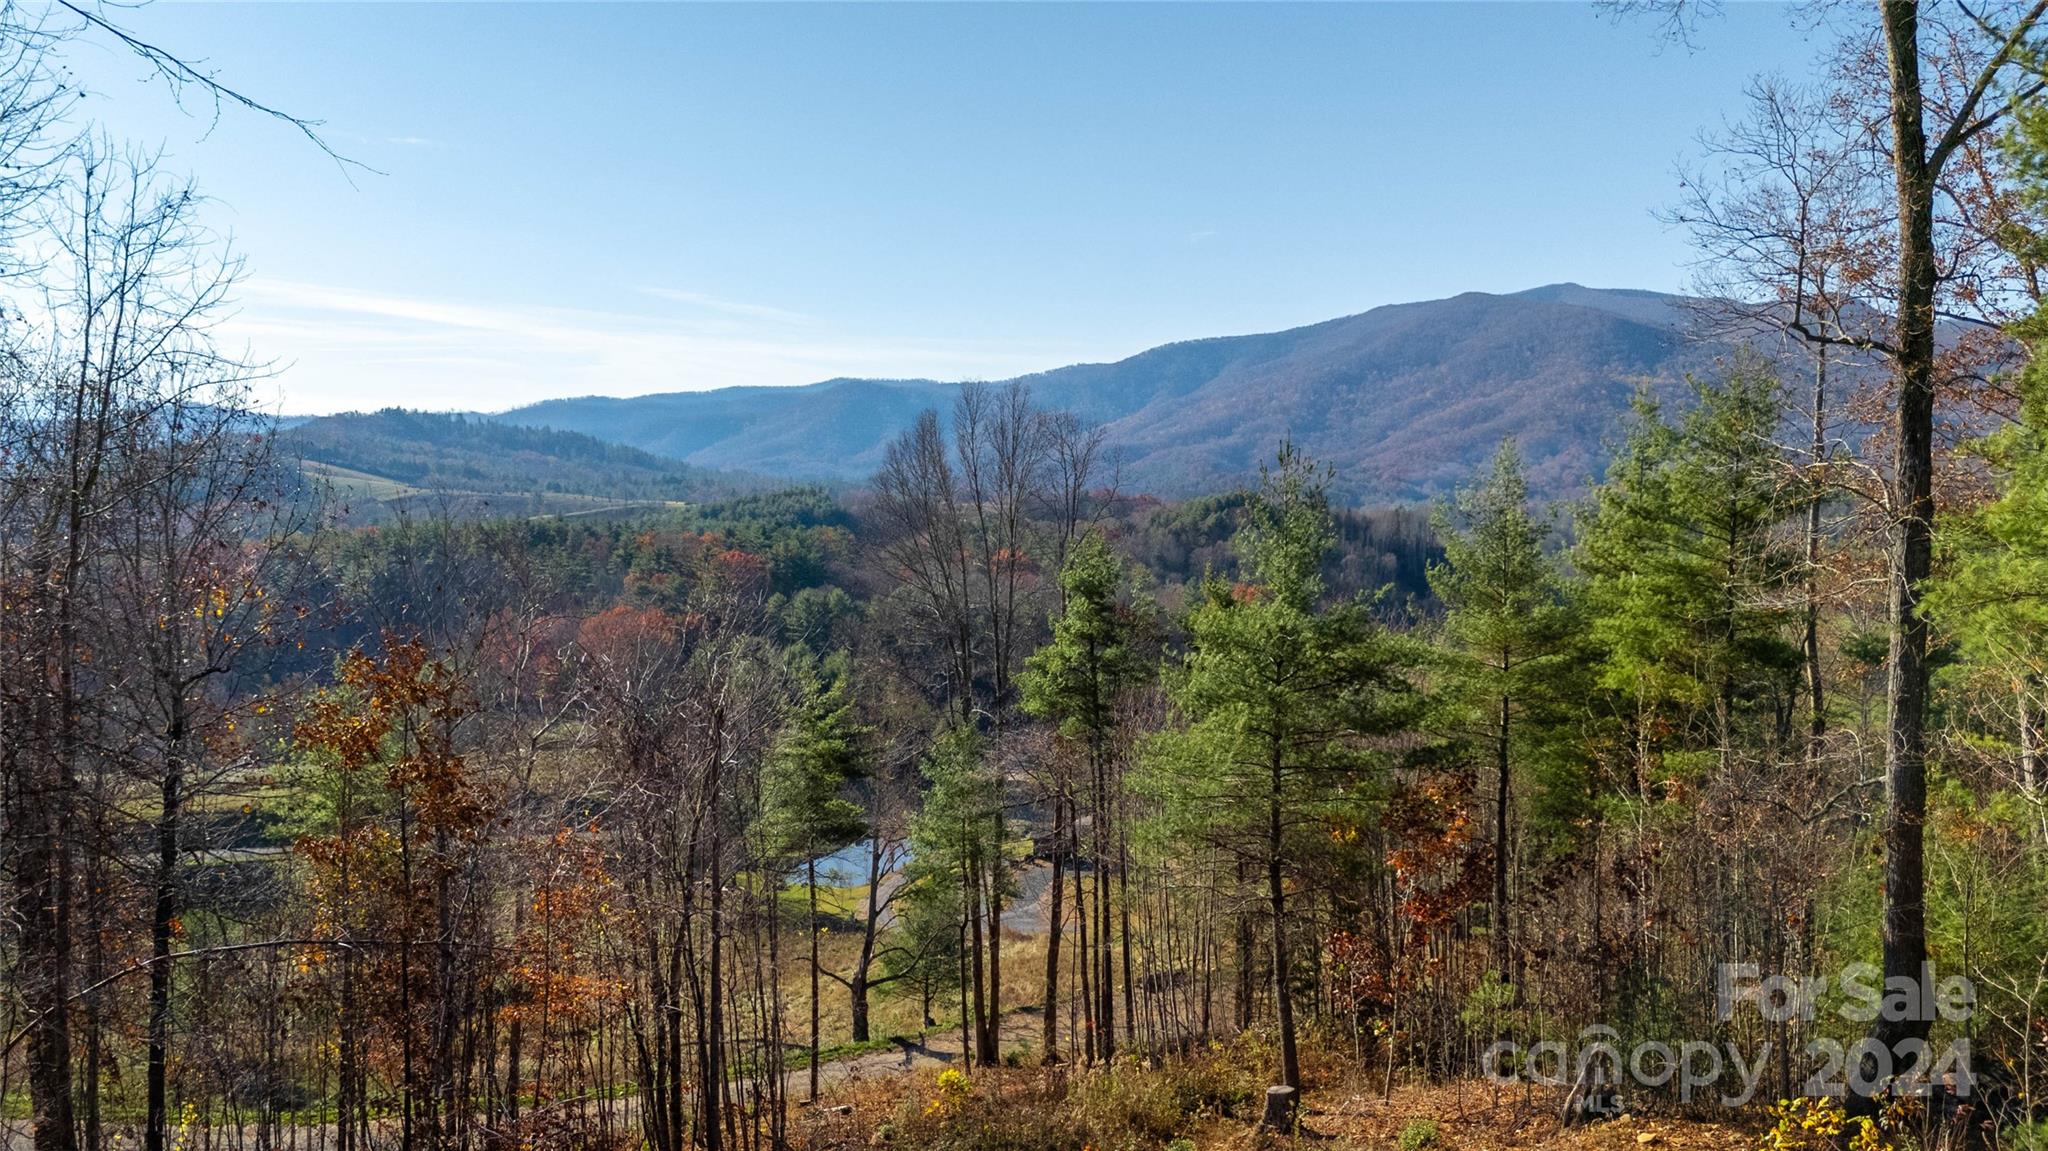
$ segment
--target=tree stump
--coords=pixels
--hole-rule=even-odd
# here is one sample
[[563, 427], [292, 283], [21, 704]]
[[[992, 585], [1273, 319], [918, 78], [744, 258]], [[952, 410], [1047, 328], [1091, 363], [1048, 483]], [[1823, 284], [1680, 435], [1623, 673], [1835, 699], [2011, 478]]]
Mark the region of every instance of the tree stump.
[[1264, 1114], [1259, 1124], [1259, 1130], [1286, 1133], [1293, 1133], [1297, 1121], [1298, 1091], [1293, 1086], [1275, 1085], [1266, 1089]]

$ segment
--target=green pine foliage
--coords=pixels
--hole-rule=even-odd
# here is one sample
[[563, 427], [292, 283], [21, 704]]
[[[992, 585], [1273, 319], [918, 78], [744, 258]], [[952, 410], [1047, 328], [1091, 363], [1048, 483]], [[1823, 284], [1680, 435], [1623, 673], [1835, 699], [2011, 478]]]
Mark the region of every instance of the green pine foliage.
[[2037, 360], [2019, 379], [2022, 401], [2020, 418], [1972, 445], [1975, 452], [2001, 479], [1998, 497], [1967, 513], [1947, 518], [1938, 537], [1944, 577], [1925, 594], [1929, 610], [1974, 661], [2038, 680], [2048, 672], [2048, 374]]
[[1779, 382], [1759, 362], [1742, 359], [1714, 381], [1691, 381], [1696, 403], [1673, 420], [1647, 395], [1637, 399], [1633, 426], [1581, 527], [1576, 563], [1585, 576], [1599, 686], [1611, 694], [1634, 748], [1639, 782], [1646, 785], [1664, 770], [1684, 774], [1705, 760], [1725, 763], [1743, 740], [1771, 724], [1800, 667], [1800, 653], [1789, 637], [1789, 589], [1800, 562], [1782, 528], [1798, 497], [1774, 438], [1783, 413]]
[[1141, 634], [1152, 629], [1151, 608], [1130, 594], [1130, 579], [1122, 560], [1098, 532], [1079, 538], [1059, 575], [1065, 606], [1053, 623], [1051, 639], [1028, 659], [1021, 685], [1025, 711], [1058, 724], [1062, 736], [1097, 753], [1113, 731], [1118, 696], [1150, 676], [1152, 670], [1140, 647]]
[[1512, 440], [1503, 443], [1484, 477], [1462, 490], [1434, 517], [1445, 558], [1429, 568], [1430, 587], [1444, 610], [1436, 649], [1433, 712], [1465, 744], [1484, 775], [1489, 769], [1512, 775], [1510, 816], [1518, 803], [1526, 808], [1523, 834], [1539, 857], [1563, 853], [1582, 819], [1587, 784], [1583, 753], [1576, 743], [1579, 710], [1591, 685], [1585, 676], [1584, 613], [1555, 555], [1546, 550], [1553, 532], [1549, 522], [1532, 509], [1520, 456]]
[[1186, 652], [1165, 674], [1168, 693], [1182, 724], [1152, 737], [1145, 750], [1143, 779], [1171, 817], [1218, 837], [1264, 839], [1270, 804], [1278, 803], [1287, 833], [1281, 862], [1301, 831], [1332, 819], [1362, 821], [1379, 789], [1390, 754], [1375, 739], [1400, 731], [1413, 712], [1409, 647], [1374, 622], [1367, 599], [1324, 605], [1316, 570], [1330, 535], [1320, 474], [1302, 456], [1286, 451], [1237, 539], [1251, 581], [1230, 586], [1213, 580], [1186, 619]]
[[956, 726], [943, 729], [920, 764], [926, 787], [911, 829], [913, 860], [909, 870], [913, 877], [942, 884], [959, 882], [963, 871], [978, 875], [1006, 846], [994, 831], [1002, 811], [1002, 777], [988, 757], [986, 741], [970, 727]]
[[1186, 620], [1186, 653], [1166, 674], [1167, 693], [1180, 722], [1147, 741], [1139, 783], [1177, 836], [1225, 844], [1238, 858], [1254, 862], [1270, 906], [1284, 1083], [1297, 1084], [1285, 938], [1287, 882], [1310, 857], [1355, 838], [1355, 828], [1370, 820], [1397, 754], [1394, 737], [1410, 728], [1414, 713], [1410, 648], [1375, 622], [1367, 598], [1325, 604], [1320, 568], [1333, 539], [1325, 471], [1284, 446], [1236, 539], [1247, 581], [1232, 586], [1213, 581]]
[[764, 811], [759, 830], [770, 846], [768, 851], [798, 864], [812, 864], [857, 841], [867, 832], [864, 809], [846, 793], [867, 772], [866, 729], [857, 721], [848, 689], [849, 661], [842, 652], [818, 665], [800, 652], [793, 661], [801, 702], [765, 768], [762, 782]]

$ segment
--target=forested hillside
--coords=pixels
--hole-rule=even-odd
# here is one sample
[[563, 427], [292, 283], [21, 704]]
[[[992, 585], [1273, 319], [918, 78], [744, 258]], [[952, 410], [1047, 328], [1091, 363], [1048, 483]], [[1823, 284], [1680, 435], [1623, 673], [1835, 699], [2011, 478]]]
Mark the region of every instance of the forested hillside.
[[[1647, 382], [1674, 394], [1685, 371], [1707, 366], [1730, 345], [1697, 336], [1694, 312], [1677, 296], [1561, 284], [1506, 296], [1471, 293], [1444, 300], [1391, 306], [1286, 332], [1172, 343], [1112, 364], [1079, 364], [1023, 378], [1041, 398], [1101, 425], [1122, 459], [1125, 487], [1174, 499], [1246, 483], [1277, 440], [1288, 435], [1336, 468], [1335, 492], [1346, 502], [1380, 504], [1425, 500], [1445, 493], [1507, 434], [1523, 442], [1538, 493], [1551, 497], [1578, 493], [1599, 472], [1632, 392]], [[507, 422], [572, 430], [707, 466], [797, 477], [861, 478], [879, 463], [887, 442], [928, 406], [948, 403], [958, 387], [925, 381], [834, 380], [801, 388], [746, 388], [617, 399], [589, 398], [543, 402], [496, 417]]]
[[506, 424], [462, 415], [389, 409], [373, 413], [350, 413], [294, 422], [279, 433], [281, 449], [304, 459], [312, 485], [360, 522], [381, 519], [400, 509], [439, 503], [467, 514], [574, 513], [613, 508], [622, 503], [661, 504], [730, 495], [759, 485], [749, 477], [715, 472], [576, 433]]
[[[573, 1132], [594, 1123], [658, 1145], [687, 1145], [697, 1097], [759, 1090], [764, 1104], [732, 1114], [747, 1139], [829, 1142], [841, 1128], [783, 1117], [896, 1035], [966, 1066], [1080, 1064], [1234, 1035], [1232, 1055], [1185, 1085], [1221, 1115], [1254, 1118], [1246, 1071], [1311, 1088], [1347, 1048], [1424, 1074], [1479, 1075], [1492, 1039], [1547, 1019], [1675, 1038], [1717, 1031], [1713, 963], [1792, 971], [1855, 961], [1872, 941], [1871, 775], [1883, 725], [1881, 612], [1847, 577], [1876, 556], [1876, 537], [1773, 436], [1788, 417], [1787, 386], [1758, 361], [1705, 381], [1673, 412], [1641, 401], [1610, 479], [1567, 520], [1535, 508], [1512, 440], [1435, 517], [1333, 510], [1328, 467], [1284, 445], [1253, 490], [1172, 505], [1103, 488], [1102, 433], [1012, 387], [976, 387], [901, 435], [860, 494], [795, 489], [600, 519], [411, 517], [378, 527], [322, 530], [254, 497], [291, 470], [212, 402], [186, 433], [178, 398], [145, 395], [170, 457], [238, 478], [215, 503], [183, 503], [175, 562], [194, 612], [140, 616], [109, 549], [80, 588], [75, 642], [228, 671], [172, 691], [151, 671], [77, 685], [96, 744], [168, 697], [192, 732], [97, 765], [70, 819], [86, 869], [141, 865], [134, 878], [73, 900], [77, 931], [132, 943], [81, 965], [93, 1010], [76, 1037], [119, 1065], [165, 1050], [165, 1084], [208, 1132], [257, 1127], [335, 1146], [329, 1114], [372, 1141], [398, 1130]], [[2048, 877], [2020, 719], [2000, 681], [2030, 623], [1982, 616], [1980, 587], [2022, 577], [1999, 540], [2022, 488], [1955, 528], [1956, 580], [1937, 596], [1960, 647], [1940, 685], [1953, 751], [1929, 831], [1934, 947], [1978, 981], [1979, 1026], [2022, 1020], [2041, 1006], [2031, 971]], [[1095, 1142], [1106, 1116], [1047, 1098], [1010, 1113], [944, 1083], [886, 1123], [913, 1140]], [[2025, 1037], [1977, 1032], [1977, 1071], [2009, 1093], [2028, 1077]], [[139, 478], [96, 523], [117, 539], [172, 493]], [[148, 1112], [148, 1075], [93, 1085], [103, 1124]], [[1770, 1086], [1716, 1070], [1715, 1090], [1785, 1093], [1815, 1069], [1801, 1059], [1769, 1066]], [[2013, 484], [2032, 472], [2030, 441], [2010, 433], [1986, 448]], [[1818, 495], [1826, 569], [1806, 566], [1799, 529]], [[1790, 1031], [1799, 1045], [1855, 1038], [1826, 1016]], [[122, 844], [173, 843], [152, 867]], [[111, 1024], [161, 1018], [161, 1040]]]

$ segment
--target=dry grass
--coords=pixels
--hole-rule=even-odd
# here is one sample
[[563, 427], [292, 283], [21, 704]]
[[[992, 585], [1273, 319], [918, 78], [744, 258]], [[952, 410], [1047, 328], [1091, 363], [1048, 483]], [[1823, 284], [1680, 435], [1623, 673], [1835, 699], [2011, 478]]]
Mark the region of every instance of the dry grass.
[[[872, 991], [870, 999], [870, 1033], [877, 1038], [957, 1034], [960, 1018], [958, 990], [938, 991], [931, 1008], [937, 1027], [925, 1028], [917, 985], [905, 979]], [[802, 892], [793, 888], [794, 895], [784, 895], [788, 929], [783, 939], [784, 967], [781, 979], [793, 1043], [807, 1041], [809, 1002], [808, 944], [802, 933]], [[1043, 994], [1044, 937], [1005, 932], [1003, 1006], [1006, 1015], [1038, 1004]], [[821, 979], [820, 1014], [822, 1047], [844, 1044], [852, 1039], [849, 992], [830, 976]], [[852, 972], [860, 944], [857, 924], [848, 923], [846, 929], [826, 932], [820, 939], [821, 966], [828, 971]], [[820, 915], [840, 913], [843, 922], [852, 918], [848, 913], [865, 898], [863, 887], [829, 889], [820, 887]], [[1006, 1037], [1005, 1050], [1016, 1045]]]
[[1387, 1095], [1376, 1077], [1327, 1058], [1313, 1059], [1303, 1135], [1297, 1139], [1254, 1132], [1269, 1055], [1256, 1040], [1248, 1040], [1157, 1069], [1125, 1064], [1112, 1071], [1078, 1069], [976, 1070], [964, 1084], [941, 1085], [935, 1069], [847, 1084], [792, 1124], [802, 1146], [812, 1151], [883, 1147], [911, 1151], [1156, 1151], [1191, 1145], [1198, 1151], [1398, 1151], [1408, 1130], [1408, 1151], [1495, 1151], [1539, 1147], [1567, 1151], [1747, 1151], [1757, 1145], [1760, 1116], [1730, 1115], [1724, 1120], [1629, 1115], [1611, 1122], [1564, 1129], [1559, 1122], [1560, 1092], [1501, 1089], [1487, 1083], [1397, 1086]]
[[[1757, 1128], [1750, 1122], [1709, 1122], [1685, 1118], [1624, 1116], [1611, 1122], [1562, 1129], [1560, 1092], [1545, 1090], [1526, 1095], [1516, 1088], [1496, 1092], [1493, 1084], [1481, 1082], [1435, 1086], [1402, 1086], [1386, 1099], [1378, 1092], [1328, 1092], [1309, 1100], [1308, 1128], [1327, 1140], [1303, 1140], [1304, 1145], [1337, 1148], [1395, 1148], [1408, 1123], [1423, 1116], [1437, 1124], [1431, 1147], [1475, 1151], [1535, 1147], [1555, 1148], [1559, 1151], [1619, 1151], [1647, 1146], [1682, 1151], [1747, 1151], [1757, 1145]], [[1200, 1143], [1203, 1148], [1248, 1147], [1255, 1141], [1241, 1132], [1235, 1137]]]

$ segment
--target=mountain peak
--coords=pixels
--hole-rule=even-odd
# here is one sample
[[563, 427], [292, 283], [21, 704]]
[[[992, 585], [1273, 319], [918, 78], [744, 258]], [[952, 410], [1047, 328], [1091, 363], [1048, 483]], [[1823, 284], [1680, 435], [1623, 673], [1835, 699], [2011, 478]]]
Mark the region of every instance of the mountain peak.
[[[1705, 357], [1685, 336], [1687, 298], [1644, 290], [1592, 288], [1567, 281], [1503, 295], [1480, 293], [1383, 308], [1280, 332], [1190, 340], [1159, 346], [1113, 363], [1072, 365], [1024, 377], [1041, 403], [1099, 422], [1123, 453], [1125, 487], [1168, 496], [1220, 490], [1248, 481], [1284, 437], [1337, 467], [1337, 494], [1352, 501], [1382, 503], [1431, 499], [1470, 477], [1507, 434], [1518, 437], [1537, 492], [1567, 494], [1599, 471], [1605, 438], [1640, 380], [1675, 380]], [[888, 442], [927, 408], [946, 405], [953, 386], [925, 380], [840, 379], [806, 387], [726, 389], [604, 401], [555, 400], [505, 413], [500, 420], [577, 431], [702, 466], [806, 479], [861, 479], [874, 471]]]
[[1656, 326], [1685, 327], [1687, 297], [1640, 289], [1590, 288], [1571, 281], [1541, 286], [1512, 294], [1509, 298], [1552, 303], [1588, 308]]

